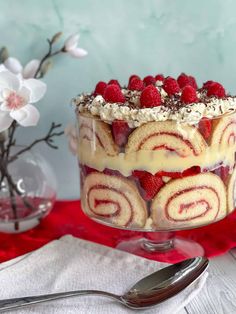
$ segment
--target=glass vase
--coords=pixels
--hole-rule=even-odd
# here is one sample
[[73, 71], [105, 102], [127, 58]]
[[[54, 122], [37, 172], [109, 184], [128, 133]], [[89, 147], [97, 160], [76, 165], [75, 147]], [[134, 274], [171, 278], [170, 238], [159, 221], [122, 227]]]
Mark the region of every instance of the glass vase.
[[[11, 148], [11, 153], [8, 164], [6, 165], [7, 175], [3, 175], [6, 173], [1, 170], [0, 187], [0, 232], [11, 233], [19, 233], [33, 228], [39, 224], [42, 218], [44, 218], [51, 210], [55, 201], [56, 195], [56, 182], [55, 177], [51, 168], [47, 161], [39, 154], [29, 150], [16, 155], [24, 150], [24, 146], [17, 146]], [[15, 158], [10, 158], [12, 156], [18, 156]]]

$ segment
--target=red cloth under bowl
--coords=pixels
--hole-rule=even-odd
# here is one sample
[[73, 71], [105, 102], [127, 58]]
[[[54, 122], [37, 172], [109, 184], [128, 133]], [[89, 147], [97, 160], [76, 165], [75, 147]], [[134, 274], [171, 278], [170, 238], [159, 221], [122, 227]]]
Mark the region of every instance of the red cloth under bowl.
[[[127, 239], [133, 236], [141, 235], [141, 233], [130, 231], [121, 230], [104, 226], [93, 221], [84, 215], [81, 209], [80, 201], [57, 201], [51, 213], [43, 220], [39, 226], [29, 231], [19, 234], [8, 234], [0, 233], [0, 262], [6, 261], [31, 251], [37, 249], [47, 243], [64, 235], [69, 234], [77, 237], [113, 247], [115, 247], [117, 243], [123, 239]], [[176, 235], [196, 241], [204, 247], [206, 256], [211, 257], [225, 253], [230, 249], [236, 246], [236, 211], [223, 220], [217, 223], [204, 227], [195, 229], [176, 232]]]

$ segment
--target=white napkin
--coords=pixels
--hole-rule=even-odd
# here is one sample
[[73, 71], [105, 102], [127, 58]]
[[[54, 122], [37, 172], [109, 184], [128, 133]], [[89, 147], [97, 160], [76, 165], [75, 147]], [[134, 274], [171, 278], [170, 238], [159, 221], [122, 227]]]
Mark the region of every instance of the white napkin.
[[[69, 236], [64, 236], [60, 240], [56, 240], [35, 251], [17, 259], [1, 264], [0, 271], [0, 299], [42, 294], [72, 290], [85, 289], [93, 289], [104, 290], [118, 294], [122, 294], [141, 278], [161, 268], [166, 265], [117, 250]], [[116, 302], [106, 298], [95, 296], [79, 297], [71, 298], [49, 302], [24, 308], [17, 311], [12, 310], [6, 313], [16, 313], [20, 314], [35, 313], [42, 313], [49, 314], [56, 313], [70, 314], [90, 313], [100, 314], [110, 313], [114, 314], [123, 313], [134, 313], [134, 311], [126, 308]], [[165, 314], [176, 313], [180, 310], [196, 296], [206, 281], [207, 273], [204, 273], [198, 280], [179, 294], [154, 308], [145, 311], [145, 313], [152, 313]]]

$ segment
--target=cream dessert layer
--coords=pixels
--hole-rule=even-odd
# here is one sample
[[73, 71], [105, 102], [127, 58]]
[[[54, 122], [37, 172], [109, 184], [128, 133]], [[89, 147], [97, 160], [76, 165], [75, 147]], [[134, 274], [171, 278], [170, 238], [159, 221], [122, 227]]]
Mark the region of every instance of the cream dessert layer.
[[86, 165], [99, 171], [103, 171], [105, 169], [110, 169], [119, 171], [123, 176], [130, 176], [134, 170], [143, 170], [149, 172], [154, 175], [156, 173], [161, 171], [170, 172], [182, 172], [185, 170], [194, 166], [199, 166], [202, 171], [213, 170], [221, 165], [224, 166], [228, 166], [232, 169], [235, 162], [236, 145], [229, 147], [226, 145], [222, 145], [220, 149], [216, 146], [206, 148], [204, 152], [197, 156], [192, 155], [185, 158], [179, 156], [165, 151], [146, 151], [144, 150], [136, 152], [124, 153], [120, 153], [115, 156], [108, 156], [105, 151], [99, 148], [94, 148], [87, 140], [83, 140], [79, 143], [78, 150], [78, 156], [80, 163]]
[[121, 92], [125, 99], [124, 103], [106, 101], [102, 95], [90, 94], [84, 94], [74, 98], [73, 102], [77, 107], [78, 112], [88, 112], [106, 122], [111, 123], [117, 119], [126, 121], [131, 128], [137, 127], [145, 123], [152, 121], [161, 121], [172, 120], [180, 122], [185, 122], [192, 125], [198, 123], [203, 118], [215, 118], [227, 114], [232, 113], [236, 111], [236, 98], [234, 97], [225, 95], [221, 98], [216, 97], [215, 95], [207, 96], [207, 91], [203, 88], [196, 90], [196, 98], [194, 102], [190, 103], [185, 103], [181, 98], [181, 91], [173, 95], [168, 95], [164, 88], [164, 83], [158, 81], [155, 87], [161, 98], [159, 106], [145, 107], [140, 103], [141, 91], [131, 90], [127, 88], [122, 88]]

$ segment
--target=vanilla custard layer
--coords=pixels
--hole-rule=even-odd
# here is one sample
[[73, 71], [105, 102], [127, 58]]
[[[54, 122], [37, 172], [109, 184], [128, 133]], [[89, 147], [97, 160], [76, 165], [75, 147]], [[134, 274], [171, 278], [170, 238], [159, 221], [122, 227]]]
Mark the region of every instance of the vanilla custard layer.
[[173, 172], [181, 172], [193, 166], [198, 166], [202, 169], [213, 169], [220, 165], [233, 167], [235, 162], [235, 157], [236, 145], [225, 145], [217, 146], [219, 145], [208, 147], [201, 155], [195, 156], [181, 157], [172, 152], [161, 150], [152, 151], [144, 150], [128, 153], [120, 153], [116, 156], [108, 156], [105, 151], [93, 146], [93, 144], [85, 139], [83, 139], [79, 142], [78, 149], [78, 155], [80, 163], [86, 165], [99, 171], [102, 171], [106, 168], [119, 171], [122, 175], [127, 176], [131, 175], [133, 170], [144, 170], [154, 174], [160, 171]]

